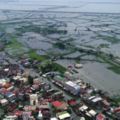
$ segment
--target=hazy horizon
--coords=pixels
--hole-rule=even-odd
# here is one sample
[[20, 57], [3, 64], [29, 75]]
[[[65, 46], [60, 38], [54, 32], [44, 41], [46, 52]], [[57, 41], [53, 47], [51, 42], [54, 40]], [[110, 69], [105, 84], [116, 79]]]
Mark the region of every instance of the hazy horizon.
[[[111, 13], [120, 13], [120, 0], [0, 0], [0, 9], [3, 10], [7, 10], [5, 9], [10, 10], [44, 10], [48, 9], [47, 7], [51, 6], [51, 8], [49, 8], [49, 11], [54, 11], [71, 12], [94, 12]], [[57, 8], [52, 9], [52, 6], [59, 6], [57, 10]]]

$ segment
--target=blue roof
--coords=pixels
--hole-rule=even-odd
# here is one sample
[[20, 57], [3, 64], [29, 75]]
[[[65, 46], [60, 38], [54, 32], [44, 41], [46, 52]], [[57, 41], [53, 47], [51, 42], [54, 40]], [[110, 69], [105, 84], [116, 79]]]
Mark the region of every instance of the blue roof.
[[5, 94], [8, 98], [10, 96], [14, 94], [11, 92], [9, 92]]

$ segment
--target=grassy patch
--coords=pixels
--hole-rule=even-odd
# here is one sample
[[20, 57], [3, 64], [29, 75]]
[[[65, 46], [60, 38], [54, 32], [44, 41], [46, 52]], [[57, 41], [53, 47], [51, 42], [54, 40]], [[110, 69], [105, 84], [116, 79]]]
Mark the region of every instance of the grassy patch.
[[118, 98], [114, 98], [114, 100], [116, 103], [120, 103], [120, 97], [116, 97]]
[[49, 61], [45, 62], [44, 63], [44, 64], [40, 66], [42, 73], [44, 73], [52, 71], [58, 71], [63, 74], [66, 70], [67, 69], [59, 64]]
[[106, 68], [114, 72], [115, 73], [120, 74], [120, 66], [115, 63], [113, 63], [115, 62], [111, 60], [111, 58], [106, 57], [108, 56], [102, 55], [99, 54], [98, 57], [104, 61], [104, 63], [106, 63], [110, 65], [111, 66]]
[[26, 51], [27, 53], [27, 48], [26, 48], [21, 44], [23, 43], [21, 43], [18, 41], [17, 41], [16, 37], [12, 37], [11, 35], [10, 40], [11, 38], [10, 42], [5, 45], [5, 49], [8, 54], [14, 56], [19, 56], [25, 53]]
[[35, 52], [37, 51], [30, 51], [28, 54], [30, 58], [35, 60], [42, 61], [46, 60], [48, 57], [44, 55], [39, 55]]
[[107, 68], [118, 74], [120, 74], [120, 67], [112, 66]]
[[19, 42], [17, 41], [15, 37], [12, 37], [12, 39], [6, 46], [6, 48], [17, 49], [19, 49], [23, 47], [23, 45]]
[[58, 71], [62, 73], [64, 73], [66, 70], [67, 69], [59, 64], [55, 63], [53, 63], [53, 66], [54, 70]]
[[119, 95], [117, 96], [113, 96], [112, 99], [112, 103], [113, 105], [118, 106], [120, 103], [120, 96]]

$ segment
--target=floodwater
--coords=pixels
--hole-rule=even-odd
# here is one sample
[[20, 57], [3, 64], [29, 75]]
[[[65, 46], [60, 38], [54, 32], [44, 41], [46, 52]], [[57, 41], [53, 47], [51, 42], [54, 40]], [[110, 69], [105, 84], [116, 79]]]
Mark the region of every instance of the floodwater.
[[91, 84], [93, 85], [99, 89], [101, 89], [105, 91], [109, 92], [109, 94], [114, 95], [112, 94], [116, 95], [114, 94], [119, 94], [120, 88], [119, 89], [120, 81], [120, 76], [111, 71], [107, 69], [106, 68], [104, 64], [94, 62], [92, 63], [88, 62], [90, 63], [86, 63], [83, 68], [84, 69], [80, 69], [79, 72], [79, 76], [85, 78], [83, 79], [87, 82], [93, 83]]
[[46, 50], [52, 47], [53, 46], [49, 43], [45, 41], [48, 40], [41, 35], [33, 32], [27, 32], [23, 34], [25, 35], [22, 36], [22, 38], [20, 38], [20, 41], [24, 43], [24, 44], [33, 49], [35, 49], [42, 50], [40, 49], [45, 50]]
[[[48, 23], [54, 24], [62, 23], [67, 25], [67, 27], [57, 27], [60, 29], [66, 29], [69, 33], [60, 40], [66, 39], [69, 37], [75, 38], [73, 44], [79, 47], [81, 45], [93, 47], [98, 47], [102, 44], [109, 44], [109, 48], [101, 48], [101, 50], [108, 53], [112, 53], [120, 58], [120, 35], [119, 37], [120, 32], [120, 0], [0, 0], [0, 9], [3, 11], [0, 11], [0, 16], [1, 24], [6, 24], [8, 33], [11, 31], [14, 35], [14, 31], [7, 25], [12, 24], [17, 27], [28, 24], [44, 25], [48, 25]], [[111, 94], [119, 94], [120, 88], [120, 75], [117, 74], [107, 69], [107, 65], [101, 63], [88, 61], [83, 63], [83, 69], [79, 69], [79, 77], [84, 79], [87, 82], [89, 82], [96, 87], [103, 90], [107, 91]], [[56, 34], [49, 35], [46, 37], [36, 33], [32, 32], [26, 32], [23, 36], [19, 38], [21, 42], [33, 49], [38, 49], [38, 54], [44, 54], [43, 50], [44, 51], [51, 50], [58, 52], [65, 52], [54, 48], [51, 43], [56, 42], [55, 39], [58, 39], [60, 36]], [[72, 60], [60, 60], [56, 61], [64, 66], [76, 63]], [[70, 57], [76, 57], [80, 53], [76, 52], [68, 55]], [[117, 38], [116, 41], [110, 41], [109, 36]], [[107, 38], [106, 39], [97, 37], [100, 35]], [[20, 11], [4, 11], [6, 10], [22, 10]], [[106, 14], [111, 12], [112, 14]], [[118, 12], [119, 14], [113, 14]], [[105, 14], [100, 14], [104, 12]], [[36, 12], [33, 11], [36, 10]]]
[[[120, 95], [119, 90], [120, 92], [120, 75], [117, 74], [105, 68], [109, 66], [102, 63], [95, 62], [91, 62], [87, 61], [86, 63], [84, 60], [83, 64], [83, 68], [76, 70], [80, 73], [75, 74], [75, 76], [85, 81], [86, 82], [91, 83], [95, 88], [100, 89], [107, 92], [112, 96], [113, 95]], [[56, 62], [62, 65], [68, 67], [66, 66], [73, 65], [74, 67], [75, 61], [71, 60], [70, 60], [59, 60]]]

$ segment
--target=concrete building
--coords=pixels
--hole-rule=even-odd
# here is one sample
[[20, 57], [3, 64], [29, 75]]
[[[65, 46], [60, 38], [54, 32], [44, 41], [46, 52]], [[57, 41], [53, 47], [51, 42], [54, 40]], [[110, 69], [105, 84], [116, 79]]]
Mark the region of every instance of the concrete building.
[[36, 105], [37, 107], [38, 103], [38, 95], [36, 94], [31, 94], [30, 97], [30, 105]]
[[79, 95], [80, 93], [80, 86], [76, 84], [71, 81], [65, 82], [65, 86], [64, 84], [65, 89], [74, 95]]

